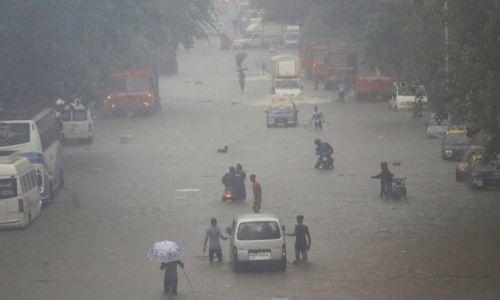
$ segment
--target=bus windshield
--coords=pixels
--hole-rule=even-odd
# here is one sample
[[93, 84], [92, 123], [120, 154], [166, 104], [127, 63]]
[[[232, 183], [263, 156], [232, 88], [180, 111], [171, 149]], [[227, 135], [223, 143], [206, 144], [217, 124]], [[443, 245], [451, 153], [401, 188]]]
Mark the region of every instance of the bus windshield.
[[16, 145], [28, 143], [30, 142], [30, 123], [0, 123], [0, 147], [14, 146]]

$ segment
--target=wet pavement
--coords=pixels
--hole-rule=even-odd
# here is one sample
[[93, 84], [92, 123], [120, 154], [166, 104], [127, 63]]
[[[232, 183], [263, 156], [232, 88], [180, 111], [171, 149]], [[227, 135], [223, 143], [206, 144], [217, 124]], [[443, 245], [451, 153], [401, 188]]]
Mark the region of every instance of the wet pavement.
[[[500, 293], [500, 192], [474, 192], [454, 180], [455, 163], [440, 160], [440, 141], [424, 139], [423, 121], [412, 122], [408, 113], [390, 111], [385, 103], [332, 102], [332, 94], [313, 90], [311, 83], [304, 79], [304, 96], [297, 100], [300, 127], [267, 129], [265, 125], [265, 106], [270, 100], [270, 79], [255, 68], [255, 62], [269, 58], [266, 50], [250, 50], [245, 63], [248, 68], [246, 93], [239, 92], [233, 51], [220, 51], [217, 42], [179, 53], [179, 75], [160, 79], [163, 111], [151, 118], [97, 118], [95, 142], [91, 146], [66, 145], [64, 154], [66, 185], [54, 201], [30, 227], [22, 231], [0, 231], [0, 299], [164, 299], [160, 266], [149, 261], [145, 254], [151, 242], [167, 239], [178, 241], [185, 249], [185, 270], [193, 285], [192, 291], [181, 272], [178, 299], [499, 299]], [[223, 241], [224, 264], [209, 265], [202, 251], [204, 232], [211, 217], [216, 217], [222, 229], [230, 224], [234, 215], [251, 212], [251, 197], [244, 203], [227, 204], [220, 201], [223, 189], [220, 179], [230, 166], [241, 162], [248, 175], [255, 173], [263, 187], [263, 212], [275, 213], [290, 231], [294, 227], [296, 214], [303, 214], [312, 234], [309, 266], [295, 266], [290, 263], [286, 272], [256, 271], [234, 274], [228, 261], [228, 243]], [[409, 196], [407, 201], [384, 200], [378, 197], [379, 182], [369, 178], [379, 171], [379, 161], [402, 161], [401, 166], [390, 166], [396, 176], [406, 176]], [[316, 137], [329, 141], [335, 149], [335, 169], [331, 171], [314, 171], [313, 141]], [[322, 132], [316, 132], [301, 125], [309, 121], [315, 103], [330, 122]], [[289, 262], [293, 259], [293, 237], [287, 240]], [[120, 144], [120, 135], [132, 135], [132, 144]], [[225, 145], [230, 146], [227, 155], [216, 152]]]

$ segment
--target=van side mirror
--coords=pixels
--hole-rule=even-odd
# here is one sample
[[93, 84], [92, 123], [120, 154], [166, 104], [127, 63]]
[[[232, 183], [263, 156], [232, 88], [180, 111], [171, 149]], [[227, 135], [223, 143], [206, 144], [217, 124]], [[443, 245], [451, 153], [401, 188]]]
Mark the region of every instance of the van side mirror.
[[283, 232], [287, 231], [286, 230], [286, 229], [285, 225], [282, 225], [281, 227]]
[[229, 235], [231, 235], [231, 230], [232, 232], [231, 227], [227, 227], [226, 229], [226, 233]]

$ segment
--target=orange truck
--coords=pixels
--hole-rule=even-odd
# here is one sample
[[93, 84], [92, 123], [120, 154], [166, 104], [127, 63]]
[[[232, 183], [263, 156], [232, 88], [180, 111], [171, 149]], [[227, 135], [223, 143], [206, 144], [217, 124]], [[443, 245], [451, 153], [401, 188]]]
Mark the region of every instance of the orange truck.
[[108, 88], [108, 91], [106, 99], [107, 104], [105, 109], [109, 112], [121, 111], [132, 112], [142, 111], [149, 115], [161, 109], [158, 82], [158, 74], [152, 70], [146, 69], [144, 70], [128, 70], [115, 73]]
[[339, 47], [337, 48], [330, 48], [326, 57], [325, 60], [323, 69], [325, 85], [325, 90], [334, 89], [341, 83], [346, 84], [348, 88], [353, 85], [356, 79], [356, 75], [358, 66], [358, 58], [359, 50], [355, 48], [343, 47]]
[[327, 57], [330, 47], [329, 43], [321, 42], [313, 42], [311, 43], [301, 42], [299, 51], [300, 55], [301, 66], [306, 72], [311, 79], [316, 82], [324, 80], [326, 75], [325, 64], [325, 58]]
[[396, 78], [387, 76], [375, 75], [367, 75], [363, 76], [359, 76], [356, 81], [355, 91], [358, 101], [368, 101], [383, 100], [389, 97], [393, 86], [394, 82], [396, 82]]

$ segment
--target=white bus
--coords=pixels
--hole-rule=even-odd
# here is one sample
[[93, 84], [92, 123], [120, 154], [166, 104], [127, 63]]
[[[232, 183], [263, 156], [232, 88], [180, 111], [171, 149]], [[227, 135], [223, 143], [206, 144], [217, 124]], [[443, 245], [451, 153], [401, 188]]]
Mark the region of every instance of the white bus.
[[61, 189], [64, 182], [63, 176], [62, 159], [62, 151], [60, 141], [59, 142], [62, 125], [54, 110], [48, 108], [42, 111], [30, 112], [25, 111], [21, 112], [0, 112], [0, 150], [14, 150], [19, 152], [29, 160], [35, 167], [37, 171], [37, 180], [42, 198], [43, 203], [45, 204], [52, 200], [56, 192]]
[[41, 207], [41, 195], [37, 184], [36, 171], [33, 165], [24, 157], [13, 151], [0, 151], [0, 228], [22, 228], [27, 226], [36, 218], [40, 215]]

